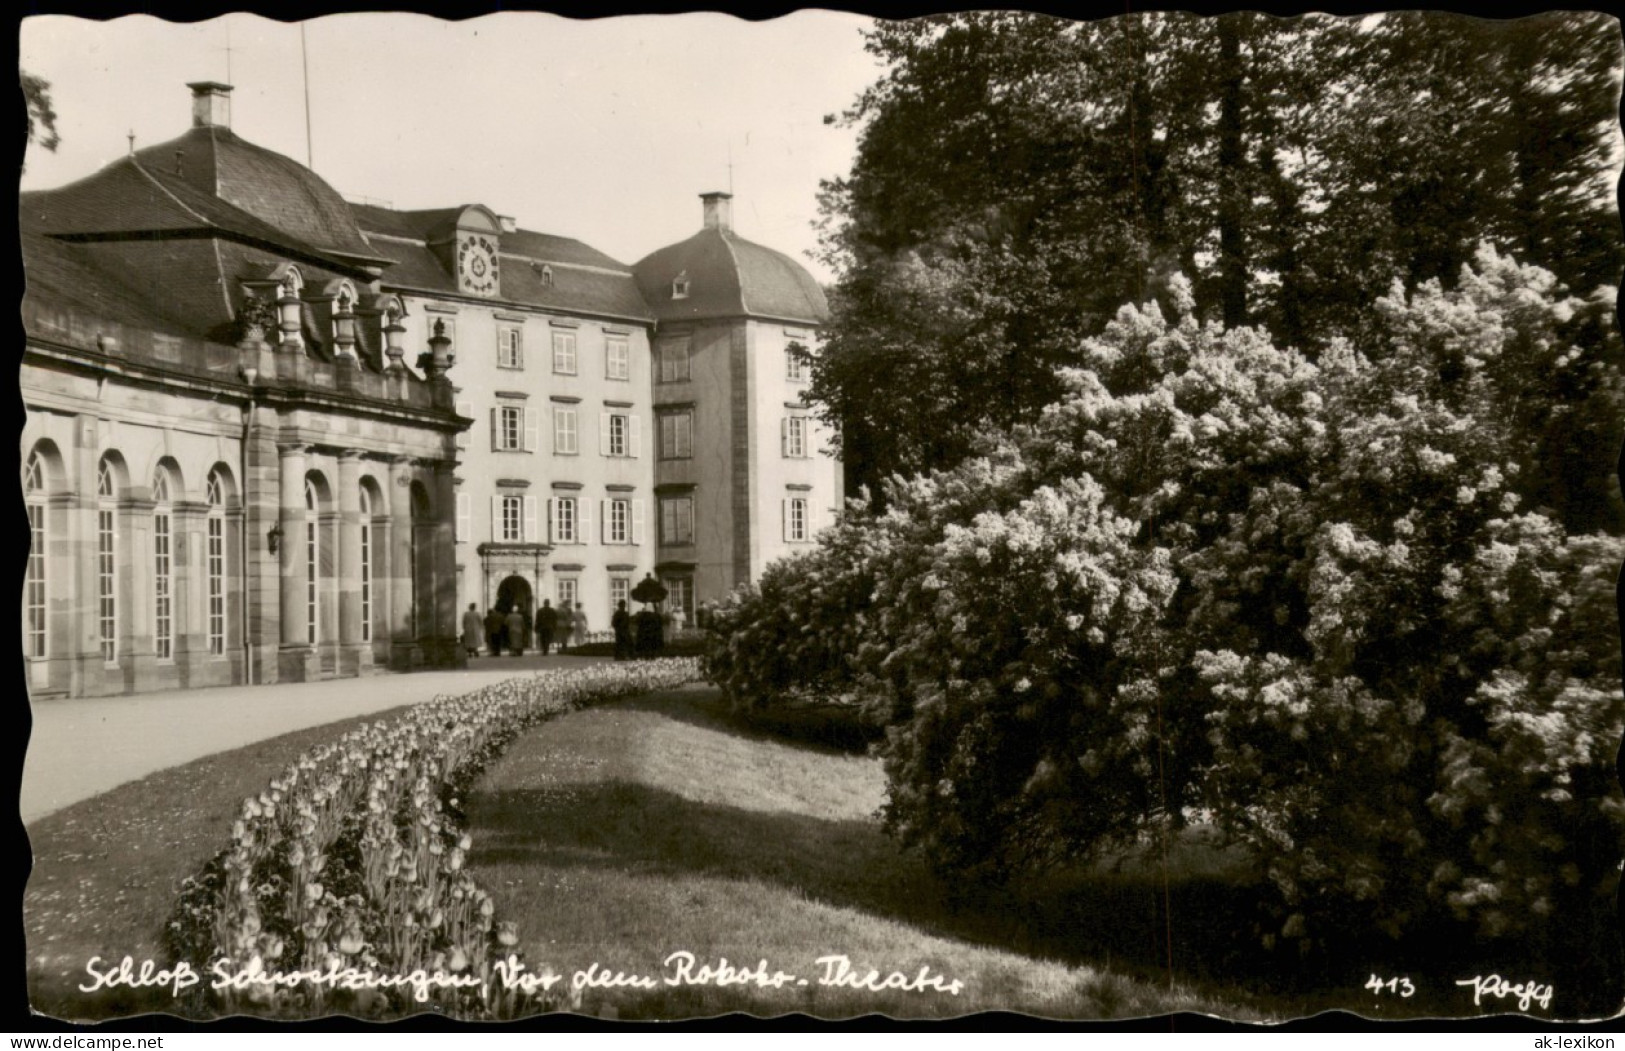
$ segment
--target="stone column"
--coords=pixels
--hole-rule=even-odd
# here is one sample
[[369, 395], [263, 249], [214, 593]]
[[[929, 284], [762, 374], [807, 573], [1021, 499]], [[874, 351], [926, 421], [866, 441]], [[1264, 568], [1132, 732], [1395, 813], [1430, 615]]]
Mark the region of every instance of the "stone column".
[[465, 654], [457, 640], [460, 618], [458, 607], [458, 577], [456, 561], [455, 528], [456, 485], [455, 462], [446, 460], [432, 461], [434, 510], [433, 541], [435, 572], [435, 600], [436, 644], [438, 663], [460, 667], [466, 664]]
[[386, 543], [389, 614], [388, 624], [391, 643], [391, 665], [397, 669], [406, 669], [422, 662], [416, 643], [415, 606], [412, 551], [413, 537], [410, 484], [412, 476], [412, 459], [405, 455], [392, 458], [390, 464], [389, 518]]
[[[101, 655], [98, 548], [98, 420], [91, 414], [79, 414], [73, 419], [74, 445], [64, 451], [66, 484], [71, 496], [64, 510], [67, 519], [63, 535], [71, 549], [72, 572], [63, 574], [54, 582], [56, 594], [66, 596], [69, 602], [65, 649], [72, 663], [67, 687], [71, 696], [94, 696], [105, 693], [106, 672]], [[66, 595], [70, 585], [74, 593]]]
[[370, 666], [370, 649], [362, 642], [361, 591], [362, 530], [370, 524], [362, 520], [360, 504], [360, 478], [361, 452], [350, 448], [339, 453], [337, 471], [338, 544], [337, 561], [339, 642], [338, 671], [341, 676], [360, 675], [364, 663]]
[[180, 686], [185, 687], [208, 681], [206, 664], [210, 659], [207, 630], [208, 612], [206, 589], [206, 525], [208, 505], [200, 501], [184, 501], [174, 503], [172, 513], [172, 604], [174, 623], [174, 657]]
[[279, 569], [281, 645], [278, 654], [279, 681], [310, 681], [319, 677], [319, 655], [309, 642], [306, 549], [306, 515], [305, 490], [307, 445], [295, 443], [278, 445], [280, 502], [278, 523], [280, 528]]

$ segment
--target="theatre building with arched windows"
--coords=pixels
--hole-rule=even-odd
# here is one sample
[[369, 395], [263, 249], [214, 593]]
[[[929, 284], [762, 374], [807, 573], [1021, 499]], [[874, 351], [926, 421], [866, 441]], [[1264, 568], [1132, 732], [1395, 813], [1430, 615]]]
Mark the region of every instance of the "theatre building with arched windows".
[[22, 308], [26, 339], [19, 380], [27, 414], [21, 439], [23, 495], [31, 535], [23, 598], [23, 647], [30, 695], [90, 696], [192, 686], [299, 681], [458, 662], [453, 525], [456, 437], [469, 423], [455, 412], [448, 345], [404, 346], [400, 299], [379, 289], [385, 261], [364, 240], [342, 198], [307, 169], [230, 133], [226, 87], [194, 84], [194, 127], [174, 142], [138, 151], [62, 189], [21, 195], [20, 222], [27, 286]]
[[699, 233], [626, 266], [574, 239], [534, 232], [478, 203], [415, 212], [347, 201], [307, 167], [236, 136], [229, 123], [230, 85], [193, 83], [192, 128], [175, 140], [135, 151], [74, 184], [20, 196], [20, 233], [25, 265], [22, 486], [31, 535], [23, 592], [23, 647], [31, 696], [89, 696], [195, 686], [303, 681], [462, 663], [461, 612], [577, 606], [597, 633], [645, 575], [664, 581], [675, 620], [691, 623], [698, 605], [755, 579], [770, 561], [807, 549], [841, 504], [840, 466], [806, 399], [818, 329], [828, 315], [822, 291], [797, 262], [734, 233], [727, 194], [703, 194]]

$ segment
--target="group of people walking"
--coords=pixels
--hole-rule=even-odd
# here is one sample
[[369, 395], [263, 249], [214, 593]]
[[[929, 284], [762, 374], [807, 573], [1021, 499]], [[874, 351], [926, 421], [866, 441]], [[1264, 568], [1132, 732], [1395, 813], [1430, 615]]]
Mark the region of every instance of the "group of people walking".
[[529, 609], [515, 608], [505, 614], [494, 607], [482, 618], [478, 612], [476, 603], [470, 603], [463, 616], [461, 642], [470, 657], [478, 655], [483, 640], [489, 655], [498, 656], [506, 652], [512, 655], [523, 655], [530, 642], [533, 626], [536, 645], [543, 655], [548, 655], [556, 643], [559, 654], [565, 653], [569, 647], [585, 645], [589, 631], [586, 613], [579, 601], [572, 610], [566, 602], [556, 609], [545, 599], [533, 621]]

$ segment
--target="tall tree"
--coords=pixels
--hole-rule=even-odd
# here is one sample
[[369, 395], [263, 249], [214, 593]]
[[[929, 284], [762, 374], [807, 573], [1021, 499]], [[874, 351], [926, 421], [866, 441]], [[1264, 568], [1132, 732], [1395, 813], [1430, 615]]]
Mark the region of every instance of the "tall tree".
[[51, 102], [49, 82], [26, 71], [21, 71], [21, 88], [25, 97], [28, 145], [37, 144], [50, 151], [54, 152], [61, 141], [56, 129], [56, 115]]
[[1077, 364], [1079, 341], [1098, 333], [1121, 303], [1166, 297], [1171, 274], [1190, 276], [1196, 316], [1232, 327], [1252, 323], [1313, 358], [1340, 337], [1355, 337], [1396, 275], [1410, 290], [1431, 279], [1451, 288], [1481, 239], [1551, 271], [1580, 294], [1618, 281], [1623, 245], [1607, 182], [1618, 166], [1619, 25], [1601, 16], [1565, 13], [1510, 24], [1422, 13], [1358, 20], [1157, 14], [1081, 24], [1026, 14], [963, 14], [879, 26], [868, 45], [890, 68], [846, 116], [863, 129], [852, 174], [824, 187], [824, 251], [839, 275], [825, 353], [815, 367], [814, 396], [840, 430], [852, 487], [959, 461], [991, 430], [1031, 419], [1059, 394], [1058, 370]]

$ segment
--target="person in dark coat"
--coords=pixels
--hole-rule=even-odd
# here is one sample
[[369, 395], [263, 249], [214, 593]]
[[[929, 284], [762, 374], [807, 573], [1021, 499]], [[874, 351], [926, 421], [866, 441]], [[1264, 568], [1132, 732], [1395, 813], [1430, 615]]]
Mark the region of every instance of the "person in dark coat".
[[616, 612], [612, 615], [611, 624], [614, 635], [614, 660], [621, 661], [630, 659], [632, 649], [632, 619], [626, 610], [625, 600], [618, 601]]
[[506, 647], [512, 655], [519, 656], [523, 655], [525, 639], [524, 634], [524, 619], [522, 613], [516, 609], [509, 613], [506, 619], [506, 635], [505, 639]]
[[527, 606], [520, 610], [522, 617], [523, 624], [521, 638], [521, 649], [530, 647], [532, 643], [533, 619], [530, 610]]
[[492, 608], [486, 615], [484, 623], [486, 637], [490, 655], [499, 656], [502, 652], [503, 635], [505, 630], [505, 618], [499, 610]]
[[543, 655], [548, 655], [553, 642], [554, 634], [558, 624], [558, 615], [556, 610], [551, 607], [550, 600], [544, 599], [543, 605], [537, 614], [536, 620], [537, 636], [537, 645]]
[[484, 623], [477, 611], [476, 603], [471, 602], [462, 617], [462, 629], [461, 642], [469, 657], [473, 657], [478, 655], [482, 637], [484, 633]]

